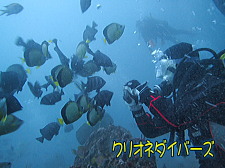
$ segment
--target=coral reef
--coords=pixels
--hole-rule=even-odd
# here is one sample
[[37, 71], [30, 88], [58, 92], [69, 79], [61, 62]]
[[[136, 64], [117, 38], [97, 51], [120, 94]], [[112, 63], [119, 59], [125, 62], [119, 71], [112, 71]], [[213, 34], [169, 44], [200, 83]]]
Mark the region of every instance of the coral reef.
[[75, 165], [70, 168], [156, 168], [156, 163], [154, 155], [153, 154], [150, 158], [146, 157], [141, 158], [136, 156], [128, 157], [128, 156], [127, 152], [122, 152], [120, 156], [117, 158], [118, 151], [116, 149], [114, 152], [112, 151], [113, 141], [120, 142], [127, 142], [138, 140], [138, 141], [142, 139], [136, 139], [132, 138], [132, 136], [129, 131], [128, 132], [125, 128], [118, 126], [111, 125], [105, 128], [100, 128], [93, 132], [92, 133], [89, 137], [89, 138], [83, 146], [79, 146], [77, 150], [76, 151], [76, 155], [75, 159], [74, 164]]

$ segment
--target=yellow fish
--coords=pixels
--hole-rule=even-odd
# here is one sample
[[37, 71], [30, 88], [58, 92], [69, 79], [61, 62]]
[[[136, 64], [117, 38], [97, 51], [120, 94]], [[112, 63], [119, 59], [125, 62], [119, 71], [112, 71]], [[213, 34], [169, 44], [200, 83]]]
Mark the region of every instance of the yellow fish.
[[103, 40], [103, 41], [106, 45], [107, 43], [107, 41], [105, 37]]
[[22, 62], [23, 63], [27, 62], [25, 60], [25, 58], [19, 57], [18, 57]]
[[59, 85], [58, 81], [54, 81], [52, 76], [50, 76], [50, 78], [54, 83], [56, 86], [60, 86]]
[[87, 125], [91, 126], [89, 122], [87, 120]]
[[1, 119], [1, 122], [5, 123], [3, 122], [5, 122], [7, 118], [7, 113], [6, 116]]
[[7, 117], [7, 109], [6, 98], [2, 98], [0, 101], [0, 118], [1, 122], [5, 123], [4, 122], [6, 121]]
[[225, 53], [221, 55], [220, 59], [224, 60], [225, 58]]
[[83, 59], [85, 57], [87, 50], [87, 44], [83, 42], [80, 42], [77, 46], [76, 50], [76, 54], [75, 54], [79, 59]]
[[104, 36], [108, 44], [112, 44], [115, 41], [119, 39], [122, 35], [124, 31], [125, 27], [124, 25], [121, 25], [117, 23], [112, 23], [110, 24], [104, 28], [103, 33]]
[[31, 74], [31, 70], [28, 68], [27, 67], [26, 72], [29, 74]]
[[63, 125], [64, 123], [63, 119], [62, 118], [58, 118], [57, 120], [60, 125]]
[[87, 45], [88, 44], [91, 42], [88, 38], [86, 41]]
[[220, 58], [225, 68], [225, 53], [223, 54], [222, 54]]
[[59, 83], [56, 81], [54, 81], [54, 84], [57, 86], [59, 86]]

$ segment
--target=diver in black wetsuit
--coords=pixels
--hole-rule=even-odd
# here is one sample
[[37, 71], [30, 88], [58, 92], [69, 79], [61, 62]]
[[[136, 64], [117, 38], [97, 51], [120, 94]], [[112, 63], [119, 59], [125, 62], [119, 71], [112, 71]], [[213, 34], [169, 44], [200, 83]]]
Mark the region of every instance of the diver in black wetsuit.
[[[217, 54], [212, 49], [199, 49], [192, 52], [192, 46], [187, 43], [181, 43], [171, 47], [164, 52], [158, 52], [157, 54], [156, 68], [157, 66], [156, 76], [160, 77], [164, 80], [161, 84], [154, 86], [153, 91], [148, 87], [147, 83], [141, 84], [136, 80], [132, 80], [126, 83], [124, 87], [124, 94], [123, 98], [129, 106], [135, 120], [141, 132], [148, 138], [154, 138], [162, 135], [171, 131], [170, 143], [174, 140], [175, 132], [177, 133], [179, 142], [184, 141], [184, 130], [188, 129], [188, 134], [193, 145], [197, 147], [202, 146], [204, 142], [213, 140], [210, 130], [209, 123], [211, 121], [225, 126], [225, 73], [224, 65], [220, 57], [224, 52]], [[208, 157], [204, 158], [205, 151], [196, 151], [196, 158], [199, 159], [200, 168], [225, 168], [225, 153], [222, 149], [215, 145], [214, 144], [212, 151], [215, 157]], [[200, 60], [198, 52], [204, 50], [211, 52], [214, 56], [210, 59], [206, 59]], [[145, 112], [142, 104], [145, 104], [150, 110], [151, 114]]]

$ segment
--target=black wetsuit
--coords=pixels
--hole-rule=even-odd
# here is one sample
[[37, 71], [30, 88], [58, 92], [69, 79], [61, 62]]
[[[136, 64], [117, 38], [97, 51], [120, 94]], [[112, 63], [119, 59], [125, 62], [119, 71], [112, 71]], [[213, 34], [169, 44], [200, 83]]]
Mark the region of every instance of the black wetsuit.
[[[145, 112], [143, 108], [141, 110], [133, 112], [133, 116], [141, 132], [148, 138], [154, 138], [169, 132], [176, 132], [182, 136], [181, 140], [185, 140], [182, 134], [187, 128], [190, 139], [194, 146], [202, 146], [204, 142], [212, 140], [213, 138], [210, 131], [209, 122], [210, 120], [219, 124], [225, 125], [225, 72], [221, 59], [207, 59], [205, 60], [200, 60], [193, 62], [184, 62], [180, 63], [175, 72], [173, 83], [173, 97], [169, 98], [155, 94], [149, 88], [145, 93], [141, 95], [141, 103], [143, 103], [147, 106], [154, 117]], [[203, 152], [196, 152], [196, 158], [199, 159], [200, 168], [225, 168], [225, 152], [214, 144], [213, 149], [214, 157], [203, 158]], [[164, 85], [166, 86], [164, 81]]]

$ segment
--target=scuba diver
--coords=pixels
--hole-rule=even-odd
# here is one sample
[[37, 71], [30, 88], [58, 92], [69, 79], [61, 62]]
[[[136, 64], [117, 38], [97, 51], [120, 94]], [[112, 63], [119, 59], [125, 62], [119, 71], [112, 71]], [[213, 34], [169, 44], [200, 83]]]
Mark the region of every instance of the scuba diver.
[[[201, 48], [193, 51], [192, 45], [187, 43], [179, 43], [169, 48], [163, 52], [158, 50], [152, 53], [155, 57], [156, 77], [163, 79], [159, 85], [155, 85], [153, 89], [151, 89], [147, 86], [147, 82], [142, 84], [136, 80], [131, 80], [124, 85], [123, 98], [128, 105], [131, 111], [140, 131], [148, 138], [154, 138], [170, 132], [169, 144], [173, 143], [176, 134], [178, 143], [181, 143], [185, 141], [185, 130], [188, 129], [188, 134], [194, 147], [202, 147], [203, 151], [195, 151], [196, 157], [199, 160], [200, 168], [209, 168], [214, 167], [221, 168], [225, 168], [225, 151], [219, 146], [213, 145], [211, 150], [214, 155], [213, 157], [209, 156], [205, 157], [204, 155], [207, 149], [203, 145], [204, 142], [211, 142], [213, 139], [209, 124], [213, 122], [223, 125], [225, 125], [224, 116], [225, 118], [225, 72], [223, 58], [225, 55], [225, 50], [224, 50], [217, 54], [216, 52], [208, 48]], [[199, 55], [200, 51], [206, 51], [212, 54], [214, 56], [209, 59], [200, 59]], [[152, 114], [145, 112], [142, 104], [146, 105], [151, 113]], [[183, 150], [181, 155], [185, 155]]]
[[150, 50], [153, 50], [159, 46], [159, 44], [163, 45], [167, 42], [173, 43], [174, 44], [178, 43], [179, 39], [178, 37], [179, 35], [192, 36], [194, 35], [192, 31], [187, 30], [177, 29], [176, 27], [172, 27], [168, 22], [164, 20], [160, 20], [153, 17], [152, 18], [151, 14], [148, 16], [146, 16], [136, 22], [136, 26], [137, 30], [140, 34], [144, 41], [147, 45]]

